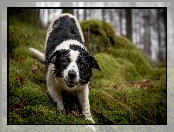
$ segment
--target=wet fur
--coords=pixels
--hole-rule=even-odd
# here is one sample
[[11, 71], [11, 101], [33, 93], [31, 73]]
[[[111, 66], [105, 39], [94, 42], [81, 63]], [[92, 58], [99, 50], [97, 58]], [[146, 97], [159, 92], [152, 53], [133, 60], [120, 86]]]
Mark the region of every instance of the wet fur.
[[[48, 90], [52, 98], [57, 104], [58, 110], [62, 113], [67, 113], [65, 111], [61, 94], [62, 90], [67, 90], [75, 92], [77, 95], [82, 108], [82, 115], [88, 120], [90, 120], [93, 124], [94, 122], [90, 112], [89, 97], [88, 99], [89, 93], [89, 82], [92, 76], [92, 68], [100, 70], [97, 62], [95, 59], [84, 46], [84, 40], [81, 28], [76, 18], [70, 14], [63, 14], [55, 18], [54, 18], [49, 27], [47, 33], [45, 47], [45, 55], [39, 51], [35, 49], [31, 48], [30, 49], [33, 53], [40, 61], [45, 62], [47, 73], [46, 78]], [[76, 80], [79, 83], [73, 87], [69, 87], [66, 82], [67, 72], [73, 69], [77, 75]]]

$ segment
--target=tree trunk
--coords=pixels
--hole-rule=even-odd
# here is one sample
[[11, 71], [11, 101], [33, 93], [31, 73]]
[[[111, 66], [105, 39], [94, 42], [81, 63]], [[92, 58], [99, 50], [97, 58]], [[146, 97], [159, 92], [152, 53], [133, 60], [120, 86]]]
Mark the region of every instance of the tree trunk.
[[78, 21], [80, 18], [79, 10], [81, 9], [76, 9], [76, 14]]
[[[87, 18], [87, 9], [85, 9], [83, 10], [84, 16], [83, 20], [86, 20]], [[84, 2], [84, 7], [87, 7], [87, 2]]]
[[143, 36], [144, 42], [143, 40], [144, 50], [145, 52], [150, 59], [151, 55], [151, 42], [150, 27], [150, 14], [149, 9], [144, 9], [144, 19], [143, 17], [144, 21], [144, 25], [143, 29], [144, 27], [144, 32]]
[[159, 62], [163, 61], [162, 60], [162, 55], [161, 50], [162, 52], [161, 39], [161, 32], [160, 19], [160, 10], [157, 10], [157, 14], [158, 26], [157, 30], [158, 36], [158, 54]]
[[84, 9], [84, 18], [82, 19], [86, 20], [87, 18], [87, 9]]
[[62, 13], [69, 13], [73, 15], [74, 15], [74, 13], [73, 9], [68, 9], [64, 8], [63, 10], [62, 8]]
[[167, 12], [165, 8], [163, 11], [163, 19], [164, 33], [164, 63], [166, 63], [166, 54], [167, 50], [166, 46], [167, 44], [166, 43], [167, 37], [166, 33], [167, 35], [167, 31], [166, 27], [167, 29], [166, 23], [167, 25], [167, 19], [166, 21], [167, 17], [166, 14], [167, 16]]
[[40, 25], [39, 15], [37, 10], [35, 9], [27, 9], [15, 8], [12, 8], [8, 9], [8, 14], [9, 18], [16, 17], [18, 17], [18, 20], [24, 22], [32, 23], [36, 25]]
[[126, 9], [126, 27], [127, 35], [126, 35], [128, 39], [130, 39], [132, 42], [132, 10], [130, 9]]
[[123, 26], [122, 22], [123, 16], [123, 12], [122, 11], [124, 10], [120, 9], [118, 10], [119, 14], [119, 18], [120, 28], [120, 35], [123, 36]]
[[102, 9], [102, 20], [105, 20], [105, 10], [107, 9]]

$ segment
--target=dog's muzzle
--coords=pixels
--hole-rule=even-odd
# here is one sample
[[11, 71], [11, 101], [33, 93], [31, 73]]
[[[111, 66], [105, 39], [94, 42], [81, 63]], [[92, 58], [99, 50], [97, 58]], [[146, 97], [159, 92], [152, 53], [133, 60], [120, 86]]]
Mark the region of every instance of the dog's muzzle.
[[75, 80], [77, 76], [75, 71], [74, 70], [70, 70], [68, 73], [68, 76], [66, 80], [65, 81], [67, 85], [67, 86], [71, 88], [76, 86], [76, 85], [79, 83], [75, 81], [77, 80]]

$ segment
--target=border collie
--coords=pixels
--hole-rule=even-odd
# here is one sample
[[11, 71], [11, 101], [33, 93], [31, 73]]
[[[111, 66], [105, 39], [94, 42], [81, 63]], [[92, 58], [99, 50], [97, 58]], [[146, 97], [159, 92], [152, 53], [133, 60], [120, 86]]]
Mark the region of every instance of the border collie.
[[90, 120], [93, 124], [94, 122], [90, 112], [89, 97], [88, 99], [89, 93], [89, 82], [92, 75], [92, 68], [97, 69], [100, 71], [100, 67], [95, 59], [84, 46], [84, 39], [82, 31], [79, 23], [77, 19], [71, 14], [66, 13], [58, 16], [54, 18], [51, 22], [47, 32], [45, 46], [45, 52], [44, 54], [37, 50], [33, 48], [29, 48], [32, 53], [41, 61], [45, 63], [47, 71], [46, 76], [46, 80], [49, 93], [54, 101], [56, 101], [59, 112], [65, 113], [64, 105], [61, 94], [62, 90], [67, 90], [72, 91], [76, 93], [82, 108], [82, 115], [84, 115], [85, 119]]

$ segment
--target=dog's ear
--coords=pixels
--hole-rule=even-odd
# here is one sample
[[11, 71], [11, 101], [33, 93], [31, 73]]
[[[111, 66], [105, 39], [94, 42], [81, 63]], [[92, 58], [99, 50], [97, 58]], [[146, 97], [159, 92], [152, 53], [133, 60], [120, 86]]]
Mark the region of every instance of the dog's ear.
[[90, 56], [90, 60], [92, 64], [92, 68], [97, 69], [100, 71], [101, 71], [101, 70], [96, 60], [93, 56]]
[[56, 62], [56, 60], [63, 56], [68, 52], [69, 52], [69, 50], [63, 49], [62, 50], [58, 50], [52, 53], [49, 58], [47, 62], [47, 64]]
[[47, 64], [52, 63], [54, 63], [57, 55], [58, 53], [58, 51], [55, 51], [54, 53], [50, 55], [49, 59], [47, 60]]

